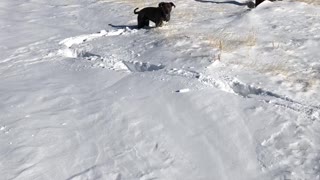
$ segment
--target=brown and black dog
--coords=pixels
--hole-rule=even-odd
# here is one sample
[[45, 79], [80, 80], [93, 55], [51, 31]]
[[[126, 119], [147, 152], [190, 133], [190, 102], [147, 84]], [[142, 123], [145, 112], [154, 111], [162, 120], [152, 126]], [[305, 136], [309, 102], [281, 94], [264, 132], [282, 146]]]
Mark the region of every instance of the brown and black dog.
[[158, 7], [147, 7], [137, 12], [138, 7], [134, 10], [134, 14], [138, 14], [138, 28], [142, 28], [145, 26], [149, 26], [149, 21], [151, 21], [155, 23], [157, 28], [163, 25], [163, 21], [164, 21], [168, 22], [170, 19], [170, 15], [172, 8], [172, 7], [176, 7], [174, 3], [170, 2], [162, 2], [160, 3], [159, 3]]

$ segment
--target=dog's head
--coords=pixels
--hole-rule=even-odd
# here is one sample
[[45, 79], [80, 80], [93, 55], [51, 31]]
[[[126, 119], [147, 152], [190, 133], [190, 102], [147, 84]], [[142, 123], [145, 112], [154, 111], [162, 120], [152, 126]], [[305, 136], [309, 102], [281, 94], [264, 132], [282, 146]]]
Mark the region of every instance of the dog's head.
[[172, 10], [172, 7], [176, 7], [174, 3], [170, 2], [163, 2], [159, 3], [159, 8], [161, 8], [163, 15], [164, 20], [168, 22], [170, 19], [170, 14]]

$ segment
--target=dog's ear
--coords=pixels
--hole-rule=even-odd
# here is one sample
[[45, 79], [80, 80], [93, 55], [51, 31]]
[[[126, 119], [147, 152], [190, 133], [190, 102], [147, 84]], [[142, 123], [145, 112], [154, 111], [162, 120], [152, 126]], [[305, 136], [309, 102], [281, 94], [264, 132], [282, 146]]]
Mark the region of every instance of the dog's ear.
[[158, 6], [161, 7], [165, 4], [164, 2], [160, 2]]
[[170, 2], [170, 5], [174, 7], [176, 7], [174, 3], [172, 2]]

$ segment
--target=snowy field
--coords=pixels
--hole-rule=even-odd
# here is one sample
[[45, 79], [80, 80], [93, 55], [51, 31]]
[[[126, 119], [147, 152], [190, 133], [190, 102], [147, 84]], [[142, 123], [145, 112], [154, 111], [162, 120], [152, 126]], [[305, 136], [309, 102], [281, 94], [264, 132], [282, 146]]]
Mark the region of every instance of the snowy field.
[[131, 0], [0, 0], [0, 179], [7, 180], [237, 180], [320, 180], [320, 7], [318, 2], [311, 0], [264, 2], [254, 9], [249, 10], [244, 0], [175, 0], [170, 22], [159, 28], [135, 29], [136, 17], [132, 10], [137, 7], [156, 6], [161, 1]]

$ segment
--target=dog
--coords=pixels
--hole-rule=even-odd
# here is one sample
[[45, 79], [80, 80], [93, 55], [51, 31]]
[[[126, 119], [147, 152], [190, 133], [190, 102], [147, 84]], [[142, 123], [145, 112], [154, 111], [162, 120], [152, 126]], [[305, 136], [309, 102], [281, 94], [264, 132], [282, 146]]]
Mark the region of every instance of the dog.
[[163, 25], [163, 21], [164, 21], [168, 22], [170, 19], [170, 14], [172, 10], [172, 7], [176, 7], [174, 3], [170, 2], [162, 2], [160, 3], [159, 3], [158, 7], [147, 7], [137, 12], [137, 10], [140, 8], [136, 8], [134, 11], [134, 14], [138, 14], [137, 20], [138, 22], [138, 29], [142, 28], [145, 26], [149, 26], [149, 21], [151, 21], [155, 23], [156, 27], [160, 27]]

